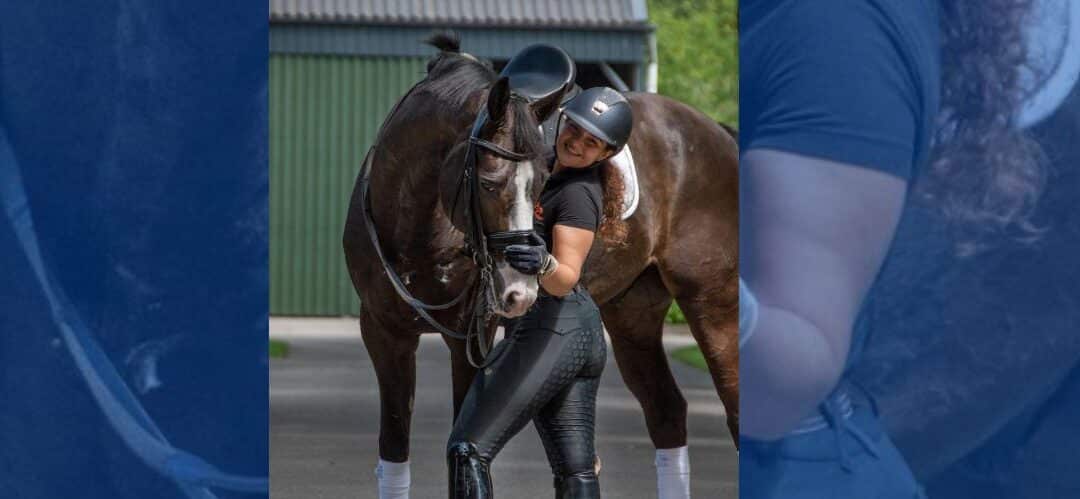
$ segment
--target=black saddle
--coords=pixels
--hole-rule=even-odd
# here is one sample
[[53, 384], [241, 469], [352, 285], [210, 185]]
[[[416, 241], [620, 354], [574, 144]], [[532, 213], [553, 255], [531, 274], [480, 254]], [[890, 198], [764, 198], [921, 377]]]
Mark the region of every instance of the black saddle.
[[545, 99], [568, 89], [572, 86], [576, 76], [576, 67], [574, 62], [564, 50], [547, 44], [535, 44], [524, 49], [513, 57], [503, 69], [500, 75], [508, 77], [511, 91], [531, 102]]

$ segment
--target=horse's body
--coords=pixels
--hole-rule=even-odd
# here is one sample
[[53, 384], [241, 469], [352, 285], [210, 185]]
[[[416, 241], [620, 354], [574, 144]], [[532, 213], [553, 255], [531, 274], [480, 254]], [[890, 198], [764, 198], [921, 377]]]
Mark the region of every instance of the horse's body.
[[[629, 144], [635, 156], [643, 196], [630, 220], [626, 245], [608, 248], [597, 237], [582, 280], [600, 307], [622, 375], [644, 409], [650, 435], [657, 448], [672, 448], [686, 445], [686, 403], [674, 381], [661, 340], [663, 320], [673, 298], [678, 301], [702, 350], [728, 415], [729, 428], [737, 439], [737, 150], [733, 138], [707, 116], [670, 99], [651, 94], [629, 94], [636, 121]], [[394, 269], [417, 297], [432, 304], [452, 300], [468, 283], [475, 266], [462, 252], [463, 234], [453, 226], [441, 202], [438, 185], [446, 174], [444, 160], [467, 133], [483, 102], [484, 86], [459, 85], [454, 92], [434, 91], [435, 79], [461, 76], [456, 72], [432, 73], [412, 89], [380, 131], [380, 140], [369, 155], [372, 216], [383, 249]], [[355, 189], [344, 233], [344, 247], [351, 278], [362, 303], [361, 331], [379, 380], [381, 401], [380, 456], [387, 461], [406, 461], [415, 379], [415, 355], [420, 333], [433, 331], [396, 293], [387, 279], [364, 226], [361, 189]], [[445, 338], [451, 350], [455, 411], [459, 408], [476, 370], [466, 361], [464, 341]], [[460, 329], [465, 323], [468, 307], [460, 306], [431, 314], [442, 323]], [[464, 71], [493, 73], [474, 61]], [[446, 53], [438, 57], [463, 57]]]

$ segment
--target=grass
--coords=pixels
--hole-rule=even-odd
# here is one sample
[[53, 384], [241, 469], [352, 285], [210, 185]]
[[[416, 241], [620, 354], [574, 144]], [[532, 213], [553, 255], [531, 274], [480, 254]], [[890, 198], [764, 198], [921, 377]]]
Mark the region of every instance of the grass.
[[673, 324], [686, 324], [686, 319], [683, 313], [676, 303], [673, 302], [670, 307], [668, 311], [666, 321]]
[[707, 369], [704, 357], [700, 349], [696, 345], [692, 345], [675, 350], [671, 353], [672, 357], [686, 364], [702, 370], [707, 370]]
[[288, 355], [289, 347], [288, 343], [278, 340], [269, 340], [269, 356], [272, 358], [283, 358]]

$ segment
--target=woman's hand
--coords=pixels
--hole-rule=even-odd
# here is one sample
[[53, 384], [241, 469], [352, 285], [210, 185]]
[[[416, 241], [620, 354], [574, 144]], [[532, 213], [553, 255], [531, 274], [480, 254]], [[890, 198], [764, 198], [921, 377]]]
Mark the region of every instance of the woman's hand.
[[526, 275], [534, 275], [539, 274], [546, 268], [554, 265], [553, 258], [548, 252], [544, 246], [520, 245], [511, 245], [506, 247], [505, 252], [505, 258], [507, 263], [513, 268]]

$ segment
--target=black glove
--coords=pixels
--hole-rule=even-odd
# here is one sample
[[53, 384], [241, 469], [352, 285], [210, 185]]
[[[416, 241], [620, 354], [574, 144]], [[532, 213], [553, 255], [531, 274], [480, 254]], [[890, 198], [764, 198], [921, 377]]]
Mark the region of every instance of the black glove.
[[551, 256], [544, 246], [520, 245], [510, 245], [506, 247], [504, 252], [507, 263], [513, 268], [526, 275], [535, 275], [540, 273], [549, 263]]

